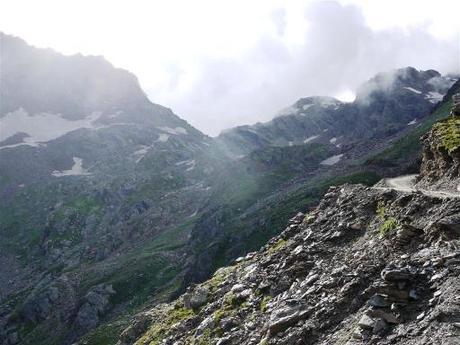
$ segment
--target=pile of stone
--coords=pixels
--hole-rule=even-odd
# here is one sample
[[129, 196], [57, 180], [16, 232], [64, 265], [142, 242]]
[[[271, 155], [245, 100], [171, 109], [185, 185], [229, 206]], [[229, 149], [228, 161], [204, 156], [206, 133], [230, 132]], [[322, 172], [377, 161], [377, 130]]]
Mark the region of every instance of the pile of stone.
[[407, 305], [411, 301], [415, 301], [419, 299], [418, 293], [416, 288], [414, 288], [414, 284], [419, 277], [418, 271], [411, 267], [398, 268], [390, 267], [381, 272], [382, 282], [377, 282], [376, 287], [377, 291], [368, 301], [369, 308], [365, 312], [358, 323], [358, 327], [353, 334], [353, 338], [365, 340], [373, 336], [385, 335], [389, 330], [391, 326], [401, 323], [399, 312], [400, 308]]

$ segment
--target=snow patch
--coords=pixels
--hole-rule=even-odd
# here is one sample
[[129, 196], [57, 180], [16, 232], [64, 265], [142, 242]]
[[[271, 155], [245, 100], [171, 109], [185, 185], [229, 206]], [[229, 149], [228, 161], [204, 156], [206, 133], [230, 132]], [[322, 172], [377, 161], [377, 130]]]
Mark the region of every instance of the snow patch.
[[291, 141], [289, 141], [288, 144], [289, 146], [293, 146], [293, 142]]
[[306, 104], [301, 107], [303, 108], [301, 109], [306, 110], [312, 106], [314, 105], [312, 104]]
[[196, 161], [194, 160], [183, 160], [185, 161], [181, 161], [174, 164], [177, 166], [185, 166], [188, 167], [184, 170], [189, 171], [190, 171], [194, 169], [196, 164]]
[[70, 170], [58, 171], [56, 170], [52, 172], [52, 175], [56, 177], [71, 176], [86, 175], [90, 175], [90, 173], [85, 169], [84, 169], [82, 165], [83, 161], [82, 159], [77, 157], [73, 157], [74, 164]]
[[335, 144], [337, 142], [337, 138], [335, 137], [332, 138], [328, 141], [332, 144]]
[[433, 91], [429, 91], [427, 95], [425, 95], [425, 99], [429, 100], [431, 103], [435, 104], [443, 100], [443, 96], [441, 93]]
[[170, 134], [174, 135], [187, 134], [187, 130], [181, 127], [172, 128], [168, 127], [156, 127], [159, 129]]
[[411, 87], [403, 87], [406, 89], [413, 92], [414, 93], [418, 94], [422, 94], [422, 91], [415, 89]]
[[188, 163], [189, 162], [191, 161], [189, 160], [182, 160], [184, 161], [180, 161], [174, 164], [177, 166], [183, 165]]
[[159, 134], [159, 139], [158, 137], [157, 142], [167, 142], [170, 136], [170, 135], [162, 133]]
[[331, 166], [337, 164], [341, 159], [343, 155], [344, 154], [338, 154], [340, 155], [335, 155], [330, 157], [326, 159], [319, 163], [322, 165], [324, 165]]
[[414, 119], [408, 123], [407, 122], [407, 126], [409, 126], [413, 125], [417, 123], [417, 119]]
[[297, 113], [299, 110], [300, 109], [295, 106], [292, 106], [285, 108], [279, 111], [275, 116], [277, 117], [291, 115]]
[[13, 148], [21, 146], [39, 147], [46, 147], [46, 144], [40, 143], [26, 143], [22, 142], [22, 143], [13, 144], [9, 145], [5, 145], [0, 147], [0, 150], [8, 148]]
[[196, 162], [197, 161], [193, 160], [188, 163], [187, 162], [188, 169], [187, 167], [186, 171], [190, 171], [194, 169], [196, 164]]
[[108, 118], [115, 118], [123, 114], [123, 111], [119, 110], [115, 112], [115, 113], [107, 115]]
[[305, 143], [305, 144], [314, 140], [318, 138], [320, 136], [318, 135], [313, 135], [315, 136], [308, 137], [302, 142]]
[[325, 97], [320, 97], [319, 99], [319, 103], [321, 107], [325, 108], [329, 108], [331, 107], [335, 110], [339, 109], [339, 107], [341, 104], [341, 102], [333, 98]]
[[150, 146], [142, 145], [141, 144], [141, 149], [137, 150], [132, 154], [137, 155], [145, 155], [148, 151], [150, 148]]
[[95, 128], [94, 122], [101, 116], [102, 112], [94, 112], [85, 118], [78, 120], [70, 120], [63, 118], [60, 114], [40, 113], [31, 115], [22, 108], [6, 114], [0, 121], [0, 141], [3, 141], [16, 134], [21, 133], [29, 135], [24, 138], [22, 143], [11, 145], [5, 145], [0, 148], [13, 147], [22, 145], [37, 146], [41, 143], [50, 141], [58, 138], [68, 133], [81, 128]]
[[136, 164], [140, 162], [145, 156], [149, 150], [154, 146], [152, 145], [149, 146], [145, 145], [140, 145], [141, 148], [133, 152], [133, 155], [137, 157], [135, 161]]

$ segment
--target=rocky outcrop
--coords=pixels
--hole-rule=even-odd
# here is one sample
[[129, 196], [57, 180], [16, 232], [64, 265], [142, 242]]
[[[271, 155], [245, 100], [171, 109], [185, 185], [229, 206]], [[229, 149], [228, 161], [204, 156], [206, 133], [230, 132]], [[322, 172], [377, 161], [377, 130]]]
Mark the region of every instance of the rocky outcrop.
[[[331, 188], [316, 210], [306, 215], [299, 214], [282, 233], [257, 252], [236, 260], [233, 265], [218, 270], [211, 279], [190, 289], [186, 294], [171, 304], [158, 307], [149, 312], [153, 316], [147, 329], [135, 338], [123, 338], [119, 344], [263, 344], [425, 344], [429, 343], [454, 344], [460, 335], [460, 304], [458, 298], [460, 282], [460, 233], [454, 224], [460, 215], [460, 199], [437, 199], [425, 195], [401, 193], [389, 190], [379, 190], [356, 185]], [[192, 308], [190, 301], [195, 298], [199, 302]]]
[[419, 186], [426, 188], [436, 188], [455, 189], [459, 188], [460, 176], [460, 94], [453, 95], [452, 109], [449, 117], [436, 123], [430, 131], [422, 137], [423, 148], [421, 170], [420, 168]]
[[110, 304], [109, 298], [116, 293], [111, 285], [101, 284], [94, 287], [86, 294], [81, 303], [81, 305], [78, 309], [76, 316], [74, 320], [71, 334], [71, 338], [75, 338], [83, 334], [98, 325], [102, 316], [107, 312], [111, 305]]
[[453, 101], [452, 116], [460, 116], [460, 94], [456, 94], [452, 96]]

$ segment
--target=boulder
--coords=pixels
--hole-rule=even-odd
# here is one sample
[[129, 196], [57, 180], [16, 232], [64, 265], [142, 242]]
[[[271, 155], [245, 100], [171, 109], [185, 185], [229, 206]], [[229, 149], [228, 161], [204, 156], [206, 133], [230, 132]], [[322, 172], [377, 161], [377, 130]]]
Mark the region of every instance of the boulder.
[[197, 287], [193, 290], [194, 291], [189, 292], [184, 295], [184, 304], [186, 308], [197, 310], [198, 309], [207, 303], [207, 302], [209, 291], [208, 287], [201, 286]]

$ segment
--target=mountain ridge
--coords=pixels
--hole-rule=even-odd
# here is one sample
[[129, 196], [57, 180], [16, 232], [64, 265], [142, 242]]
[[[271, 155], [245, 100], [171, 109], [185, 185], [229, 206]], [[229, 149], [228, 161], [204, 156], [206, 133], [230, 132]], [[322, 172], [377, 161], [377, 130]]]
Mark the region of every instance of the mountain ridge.
[[[339, 145], [341, 136], [344, 136], [342, 145], [356, 137], [369, 137], [381, 135], [384, 130], [397, 131], [412, 121], [415, 121], [431, 110], [453, 84], [455, 80], [449, 77], [443, 77], [435, 70], [419, 71], [411, 67], [407, 67], [385, 73], [381, 73], [365, 83], [359, 88], [355, 101], [347, 103], [339, 101], [331, 97], [316, 96], [301, 98], [279, 116], [268, 122], [236, 127], [225, 131], [218, 136], [217, 140], [235, 154], [244, 154], [256, 148], [261, 148], [269, 145], [284, 146], [313, 142], [326, 142], [330, 140]], [[383, 118], [390, 122], [395, 128], [389, 127], [380, 122], [378, 118]], [[355, 123], [354, 128], [350, 127], [347, 123]], [[404, 104], [412, 106], [406, 109]]]

